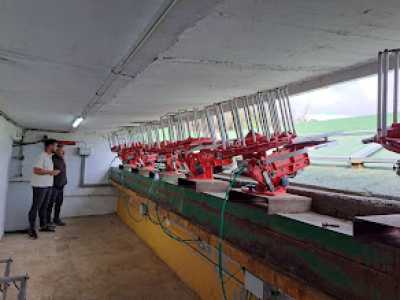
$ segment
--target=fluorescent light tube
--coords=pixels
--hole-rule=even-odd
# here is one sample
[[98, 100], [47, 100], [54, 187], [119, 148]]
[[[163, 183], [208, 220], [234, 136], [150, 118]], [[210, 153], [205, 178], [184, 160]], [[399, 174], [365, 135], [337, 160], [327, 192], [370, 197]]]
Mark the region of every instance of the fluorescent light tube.
[[73, 121], [72, 126], [73, 128], [77, 128], [81, 123], [84, 119], [82, 118], [84, 117], [78, 117]]

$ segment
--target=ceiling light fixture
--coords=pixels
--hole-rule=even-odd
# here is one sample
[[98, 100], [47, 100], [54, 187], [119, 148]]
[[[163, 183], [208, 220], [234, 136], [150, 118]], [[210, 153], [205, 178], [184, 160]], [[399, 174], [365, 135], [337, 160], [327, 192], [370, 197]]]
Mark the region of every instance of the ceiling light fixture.
[[77, 128], [82, 122], [84, 119], [83, 117], [78, 117], [73, 121], [72, 126], [73, 128]]

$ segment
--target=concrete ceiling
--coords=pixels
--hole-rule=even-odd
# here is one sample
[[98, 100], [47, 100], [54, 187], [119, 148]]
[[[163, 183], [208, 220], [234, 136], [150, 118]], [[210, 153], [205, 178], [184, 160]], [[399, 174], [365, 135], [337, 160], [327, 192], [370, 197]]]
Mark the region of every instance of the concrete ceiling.
[[[75, 115], [88, 114], [82, 129], [104, 129], [126, 125], [133, 121], [159, 118], [161, 114], [181, 108], [199, 106], [213, 102], [311, 78], [313, 84], [301, 84], [311, 87], [321, 83], [324, 74], [333, 74], [332, 82], [362, 74], [359, 67], [371, 61], [379, 49], [400, 47], [400, 2], [396, 0], [330, 0], [268, 0], [182, 1], [166, 10], [169, 1], [155, 0], [139, 1], [125, 0], [71, 0], [67, 1], [39, 0], [29, 3], [19, 0], [0, 0], [0, 109], [25, 126], [68, 130]], [[166, 12], [163, 19], [157, 23], [160, 10]], [[137, 47], [138, 43], [149, 30], [146, 40]], [[350, 66], [357, 66], [344, 71], [336, 71]], [[136, 54], [126, 58], [133, 48]], [[374, 72], [371, 63], [367, 72]]]
[[73, 118], [80, 114], [111, 69], [125, 54], [140, 35], [161, 5], [163, 0], [134, 1], [130, 0], [70, 0], [66, 1], [42, 0], [33, 1], [13, 0], [0, 0], [0, 109], [6, 112], [13, 119], [25, 126], [53, 129], [69, 129]]

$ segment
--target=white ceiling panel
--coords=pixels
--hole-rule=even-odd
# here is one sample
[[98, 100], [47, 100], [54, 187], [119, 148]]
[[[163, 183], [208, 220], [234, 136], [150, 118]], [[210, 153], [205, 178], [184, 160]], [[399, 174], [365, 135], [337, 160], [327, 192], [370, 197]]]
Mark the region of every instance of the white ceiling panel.
[[0, 108], [22, 125], [50, 129], [69, 129], [73, 118], [81, 112], [109, 73], [111, 68], [128, 52], [161, 5], [163, 0], [134, 1], [130, 0], [70, 0], [66, 1], [50, 0], [23, 1], [18, 0], [0, 0]]
[[121, 117], [121, 124], [130, 120], [153, 119], [169, 111], [201, 105], [255, 92], [260, 89], [267, 89], [333, 72], [340, 69], [374, 59], [379, 49], [392, 48], [400, 46], [400, 2], [392, 0], [375, 1], [345, 0], [323, 1], [275, 0], [271, 1], [257, 0], [244, 1], [238, 0], [227, 0], [222, 2], [209, 14], [183, 33], [170, 49], [159, 55], [159, 59], [117, 94], [116, 98], [102, 108], [99, 118], [106, 114], [117, 119]]
[[[335, 74], [336, 70], [373, 60], [379, 49], [400, 47], [400, 2], [396, 0], [247, 0], [208, 0], [203, 2], [187, 2], [168, 12], [164, 26], [155, 29], [142, 53], [132, 57], [125, 71], [107, 90], [104, 98], [94, 102], [96, 110], [87, 116], [82, 128], [93, 129], [122, 126], [136, 120], [154, 119], [167, 112], [205, 104], [327, 74]], [[138, 40], [157, 14], [169, 2], [160, 0], [138, 1], [75, 0], [67, 1], [39, 0], [30, 2], [18, 0], [0, 0], [0, 108], [24, 125], [54, 129], [69, 129], [72, 119], [90, 104], [96, 92], [110, 73], [111, 68], [121, 60]], [[146, 47], [157, 47], [161, 52], [156, 55]], [[210, 10], [201, 10], [202, 3]], [[155, 60], [148, 65], [148, 59]]]
[[164, 0], [115, 0], [111, 1], [105, 0], [37, 0], [33, 1], [13, 0], [0, 0], [0, 49], [29, 57], [81, 66], [111, 68], [126, 53], [144, 29], [155, 12]]

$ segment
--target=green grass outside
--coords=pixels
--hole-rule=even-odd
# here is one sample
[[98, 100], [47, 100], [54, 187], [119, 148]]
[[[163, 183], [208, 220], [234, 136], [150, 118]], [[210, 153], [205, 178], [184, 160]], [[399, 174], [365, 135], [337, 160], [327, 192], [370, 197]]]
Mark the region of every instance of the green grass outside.
[[331, 120], [319, 121], [300, 122], [295, 125], [297, 131], [299, 135], [307, 135], [312, 134], [332, 132], [339, 131], [343, 132], [354, 131], [366, 130], [370, 131], [374, 131], [376, 127], [376, 116], [359, 116], [361, 117], [356, 117], [336, 119]]

